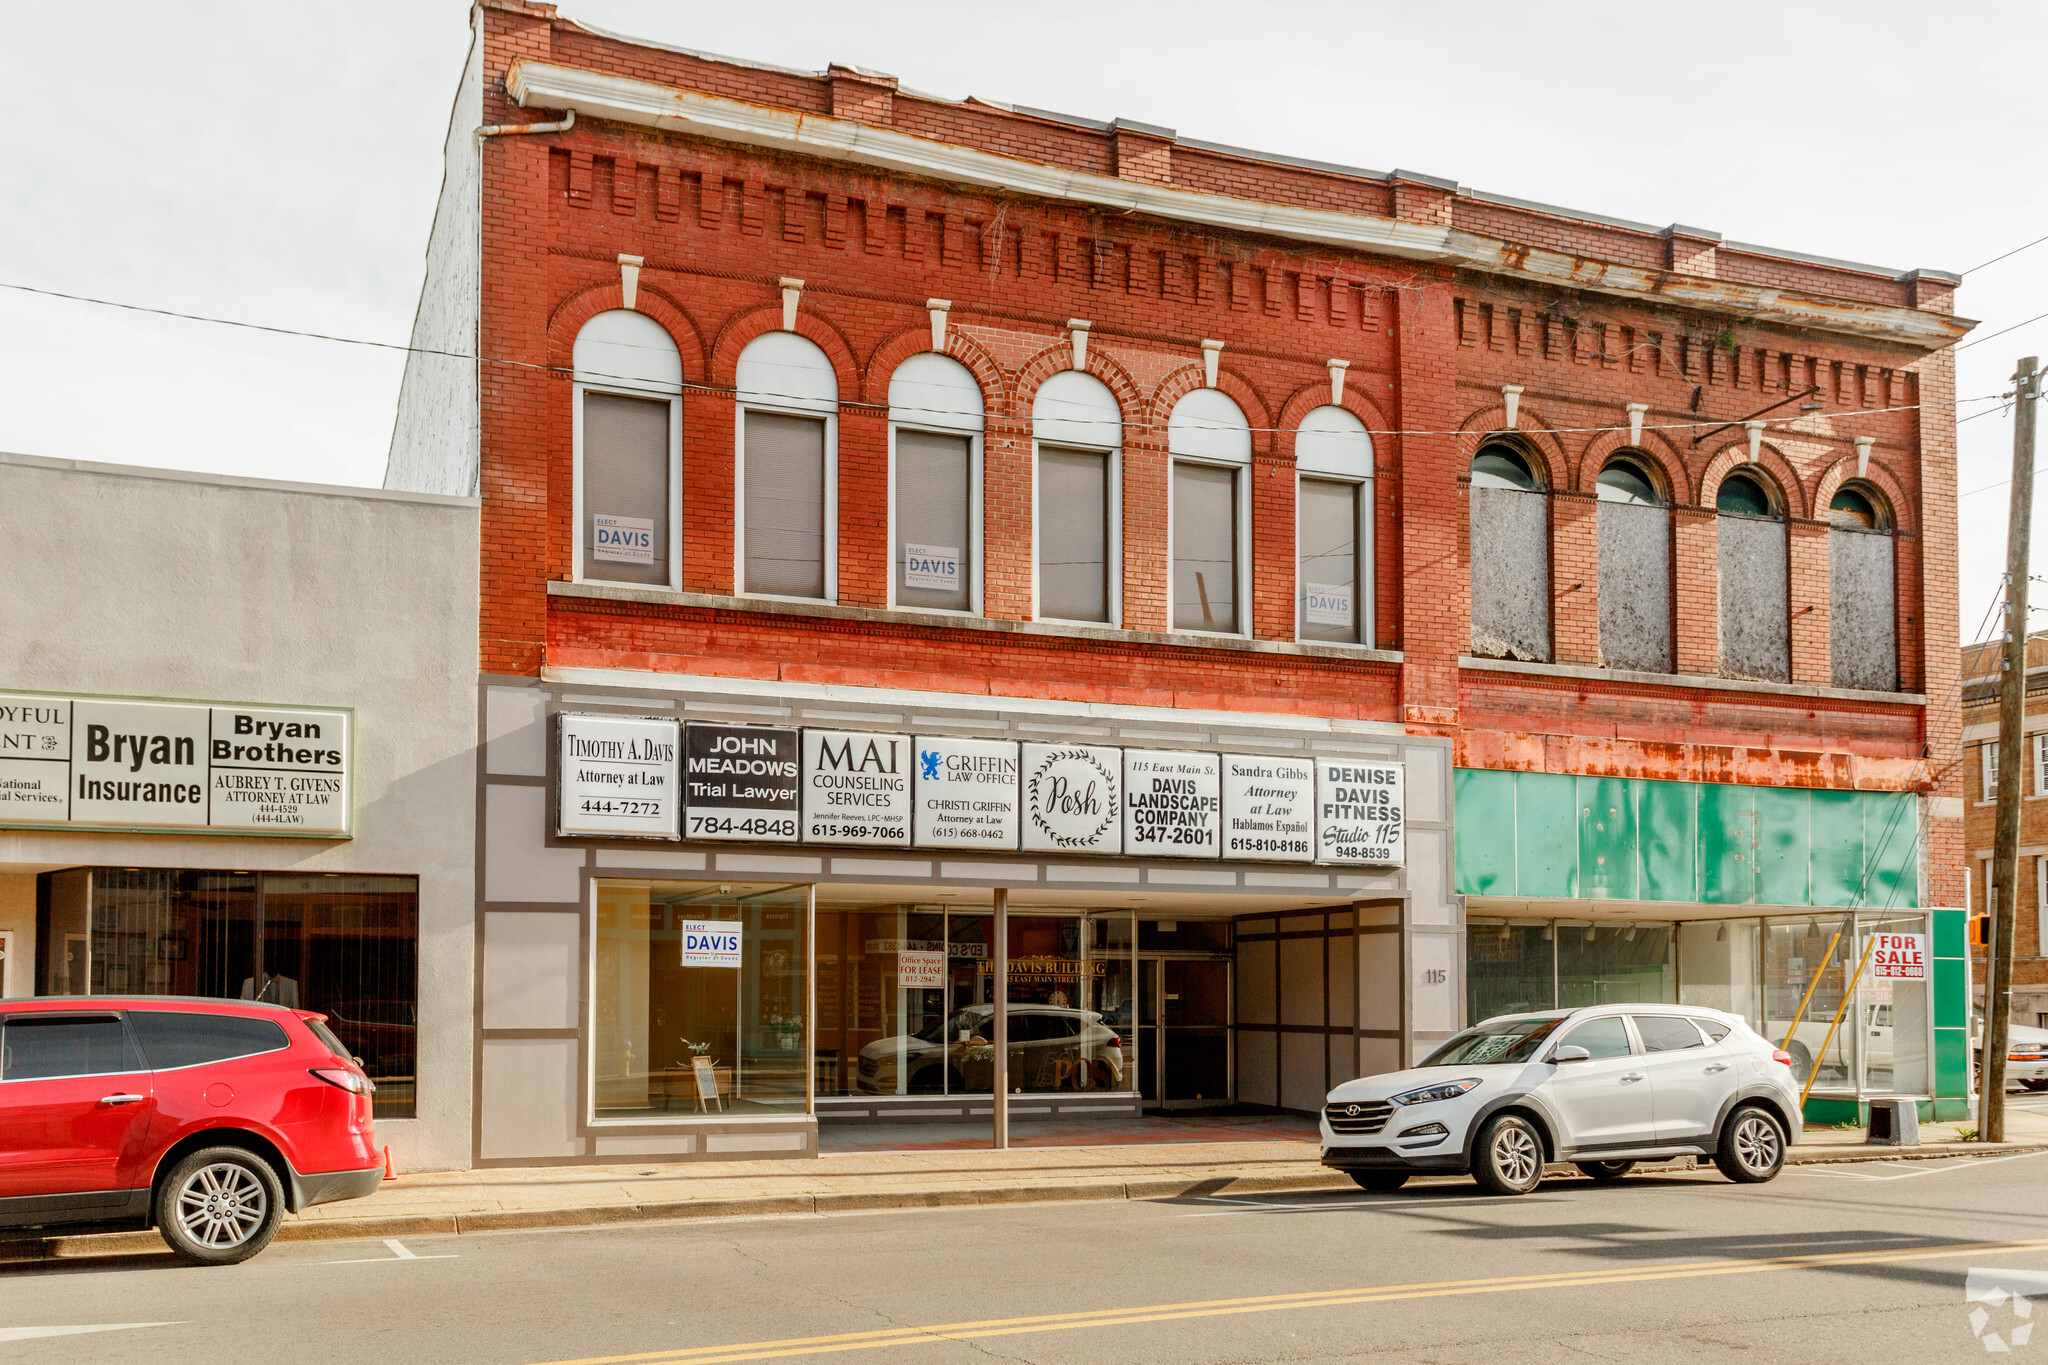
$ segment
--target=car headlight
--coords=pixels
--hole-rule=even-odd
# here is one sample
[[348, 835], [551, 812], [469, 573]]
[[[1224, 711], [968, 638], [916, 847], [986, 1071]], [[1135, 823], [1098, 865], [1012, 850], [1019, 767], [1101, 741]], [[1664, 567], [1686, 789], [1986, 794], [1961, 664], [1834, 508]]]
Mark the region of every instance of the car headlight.
[[1452, 1081], [1435, 1083], [1392, 1097], [1390, 1102], [1396, 1105], [1409, 1106], [1442, 1101], [1460, 1097], [1481, 1084], [1480, 1078], [1467, 1078]]

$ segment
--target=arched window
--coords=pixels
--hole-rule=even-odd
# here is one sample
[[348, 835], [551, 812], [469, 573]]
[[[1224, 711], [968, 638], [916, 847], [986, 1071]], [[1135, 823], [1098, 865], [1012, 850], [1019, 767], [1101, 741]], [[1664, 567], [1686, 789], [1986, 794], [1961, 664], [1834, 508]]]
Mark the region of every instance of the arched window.
[[1083, 372], [1068, 370], [1051, 375], [1039, 389], [1033, 403], [1035, 462], [1034, 549], [1036, 616], [1048, 619], [1114, 624], [1118, 620], [1121, 410], [1108, 387]]
[[1643, 460], [1624, 455], [1608, 460], [1596, 482], [1600, 638], [1602, 663], [1609, 668], [1659, 672], [1672, 671], [1672, 633], [1669, 506], [1653, 467]]
[[1732, 471], [1721, 482], [1716, 497], [1717, 570], [1720, 672], [1725, 676], [1764, 681], [1790, 681], [1790, 660], [1787, 544], [1782, 495], [1767, 475], [1752, 467]]
[[1373, 644], [1372, 584], [1373, 448], [1370, 435], [1357, 417], [1343, 408], [1326, 404], [1307, 413], [1298, 430], [1295, 448], [1297, 475], [1297, 630], [1303, 640]]
[[1248, 595], [1246, 543], [1248, 498], [1244, 483], [1252, 456], [1249, 423], [1235, 403], [1218, 389], [1192, 390], [1175, 404], [1168, 422], [1169, 453], [1172, 458], [1169, 521], [1171, 552], [1172, 627], [1177, 630], [1233, 634], [1245, 630], [1243, 602]]
[[980, 446], [983, 429], [983, 395], [971, 372], [958, 362], [935, 352], [920, 352], [903, 361], [892, 377], [889, 392], [891, 432], [890, 494], [891, 602], [895, 606], [963, 612], [980, 610]]
[[830, 601], [836, 594], [836, 435], [837, 379], [829, 360], [815, 344], [793, 332], [767, 332], [748, 344], [738, 359], [736, 378], [740, 440], [736, 553], [738, 582], [742, 593]]
[[572, 556], [577, 579], [673, 587], [679, 584], [680, 451], [682, 366], [679, 351], [664, 327], [642, 313], [620, 309], [599, 313], [580, 328], [573, 349], [574, 384], [573, 451], [576, 496]]
[[1470, 464], [1469, 523], [1472, 652], [1478, 656], [1547, 662], [1551, 657], [1551, 610], [1548, 505], [1536, 462], [1514, 443], [1493, 439], [1480, 447]]
[[1854, 481], [1844, 484], [1829, 503], [1831, 678], [1835, 686], [1880, 691], [1898, 690], [1893, 518], [1882, 494], [1872, 485]]

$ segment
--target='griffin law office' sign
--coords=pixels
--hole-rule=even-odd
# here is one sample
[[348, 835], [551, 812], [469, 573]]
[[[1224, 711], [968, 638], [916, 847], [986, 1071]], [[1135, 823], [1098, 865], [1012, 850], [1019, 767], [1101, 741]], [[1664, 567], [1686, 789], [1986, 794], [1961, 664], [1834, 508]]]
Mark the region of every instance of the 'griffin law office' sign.
[[351, 713], [346, 710], [229, 705], [74, 696], [0, 693], [0, 826], [237, 833], [349, 838], [351, 828]]

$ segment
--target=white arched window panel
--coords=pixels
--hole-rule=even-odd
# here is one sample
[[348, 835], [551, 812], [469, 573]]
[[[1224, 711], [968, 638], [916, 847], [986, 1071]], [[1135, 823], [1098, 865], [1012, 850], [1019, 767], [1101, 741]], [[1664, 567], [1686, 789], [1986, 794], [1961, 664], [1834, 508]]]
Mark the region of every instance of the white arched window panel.
[[1175, 456], [1229, 464], [1249, 464], [1251, 459], [1251, 438], [1249, 424], [1240, 408], [1220, 390], [1205, 388], [1191, 391], [1176, 403], [1169, 417], [1168, 429], [1169, 453]]
[[749, 343], [740, 355], [736, 369], [737, 400], [743, 405], [828, 414], [836, 411], [838, 400], [836, 373], [824, 352], [814, 343], [793, 332], [777, 331], [765, 333]]
[[1034, 436], [1041, 443], [1113, 449], [1121, 446], [1122, 427], [1121, 411], [1112, 392], [1101, 381], [1078, 371], [1068, 370], [1056, 373], [1041, 385], [1034, 399], [1033, 416]]
[[889, 387], [890, 419], [892, 423], [973, 434], [981, 434], [984, 424], [983, 394], [971, 372], [959, 362], [931, 351], [914, 354], [897, 367]]
[[672, 338], [660, 324], [636, 310], [613, 309], [594, 316], [579, 330], [572, 352], [576, 383], [671, 396], [681, 393], [683, 373], [680, 354]]
[[1370, 435], [1360, 420], [1348, 410], [1332, 405], [1324, 405], [1313, 410], [1304, 417], [1298, 429], [1295, 450], [1297, 470], [1301, 473], [1363, 480], [1373, 478], [1373, 447]]

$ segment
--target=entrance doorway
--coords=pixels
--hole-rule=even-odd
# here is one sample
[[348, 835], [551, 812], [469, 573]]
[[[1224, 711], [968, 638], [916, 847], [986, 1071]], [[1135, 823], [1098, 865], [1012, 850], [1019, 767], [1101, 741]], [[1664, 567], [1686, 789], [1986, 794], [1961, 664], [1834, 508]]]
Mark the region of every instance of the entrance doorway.
[[1141, 1098], [1146, 1108], [1174, 1110], [1228, 1107], [1232, 1103], [1231, 1044], [1231, 961], [1227, 958], [1141, 957], [1138, 961], [1138, 1018], [1137, 1055]]

